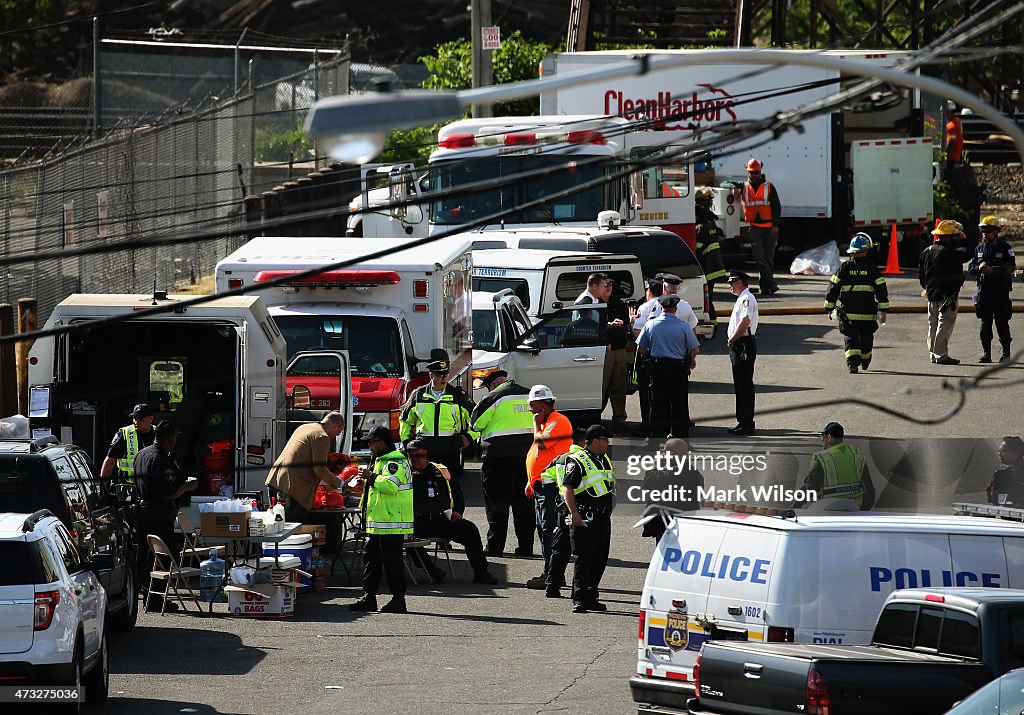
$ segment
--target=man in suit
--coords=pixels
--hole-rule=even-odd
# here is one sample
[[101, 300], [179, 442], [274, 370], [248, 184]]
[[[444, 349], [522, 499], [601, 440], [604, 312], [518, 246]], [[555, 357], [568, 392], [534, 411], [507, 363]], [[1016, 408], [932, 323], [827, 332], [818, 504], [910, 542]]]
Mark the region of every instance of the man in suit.
[[309, 512], [312, 508], [317, 487], [322, 481], [333, 487], [340, 487], [341, 479], [327, 469], [327, 458], [334, 440], [345, 430], [345, 416], [338, 412], [329, 412], [320, 423], [302, 425], [297, 428], [275, 462], [265, 484], [288, 496], [286, 507], [286, 518], [288, 522], [308, 523]]

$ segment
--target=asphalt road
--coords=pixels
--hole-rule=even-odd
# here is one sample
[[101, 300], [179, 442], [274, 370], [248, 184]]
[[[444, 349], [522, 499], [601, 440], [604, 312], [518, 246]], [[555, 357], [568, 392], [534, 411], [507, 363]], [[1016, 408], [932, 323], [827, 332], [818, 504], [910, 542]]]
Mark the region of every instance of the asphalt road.
[[[638, 599], [653, 546], [631, 527], [643, 506], [622, 501], [613, 517], [613, 547], [602, 593], [611, 610], [602, 614], [571, 614], [569, 598], [554, 600], [521, 585], [542, 570], [539, 560], [504, 558], [493, 562], [502, 583], [493, 588], [469, 584], [470, 571], [461, 552], [455, 554], [457, 582], [410, 587], [410, 615], [352, 614], [345, 607], [360, 591], [337, 576], [324, 591], [300, 597], [295, 618], [263, 622], [195, 615], [143, 615], [135, 632], [111, 639], [111, 701], [97, 712], [124, 713], [472, 713], [624, 713], [632, 710], [627, 680], [635, 670]], [[851, 441], [867, 453], [879, 494], [878, 509], [945, 512], [952, 500], [979, 500], [995, 466], [998, 437], [1022, 432], [1019, 410], [1024, 365], [1017, 362], [966, 391], [962, 409], [947, 420], [930, 424], [958, 404], [955, 386], [978, 375], [977, 320], [961, 314], [950, 351], [965, 362], [954, 367], [930, 365], [924, 343], [924, 315], [894, 315], [878, 334], [871, 371], [849, 376], [842, 357], [841, 336], [823, 316], [764, 318], [756, 374], [759, 410], [786, 409], [757, 418], [758, 435], [734, 439], [725, 429], [734, 424], [729, 364], [721, 336], [703, 348], [691, 388], [691, 409], [698, 426], [690, 434], [695, 454], [764, 456], [765, 470], [705, 469], [708, 484], [724, 488], [764, 485], [798, 486], [819, 443], [814, 432], [833, 419], [844, 423]], [[623, 495], [641, 476], [628, 474], [629, 460], [658, 446], [625, 436], [612, 441]], [[809, 304], [820, 300], [823, 279], [783, 281], [785, 303]], [[484, 525], [477, 470], [467, 471], [468, 517]], [[910, 301], [917, 290], [904, 279], [892, 282], [897, 297]], [[912, 417], [912, 422], [864, 404], [843, 403], [852, 398]], [[636, 396], [629, 400], [630, 420], [639, 419]], [[1019, 331], [1018, 315], [1010, 325]]]

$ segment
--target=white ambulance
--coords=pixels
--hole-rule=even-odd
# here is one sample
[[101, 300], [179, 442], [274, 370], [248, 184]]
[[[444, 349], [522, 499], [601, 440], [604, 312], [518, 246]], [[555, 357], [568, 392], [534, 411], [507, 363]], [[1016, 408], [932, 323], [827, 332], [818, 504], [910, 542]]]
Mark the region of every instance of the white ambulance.
[[876, 513], [808, 515], [803, 512], [737, 507], [735, 511], [705, 509], [673, 519], [652, 556], [640, 602], [637, 673], [630, 680], [631, 691], [641, 713], [657, 707], [685, 710], [685, 700], [693, 695], [693, 667], [702, 644], [709, 639], [834, 644], [868, 644], [878, 612], [889, 593], [898, 588], [966, 586], [1024, 588], [1024, 524], [959, 516], [903, 515]]
[[[361, 438], [375, 426], [388, 426], [397, 442], [400, 411], [411, 391], [429, 379], [424, 366], [443, 351], [451, 363], [451, 383], [469, 391], [472, 348], [471, 253], [469, 240], [457, 237], [436, 240], [423, 246], [407, 248], [408, 239], [258, 237], [219, 262], [215, 273], [217, 291], [267, 284], [258, 292], [285, 337], [289, 357], [302, 350], [345, 350], [351, 355], [353, 426], [356, 451], [365, 451]], [[312, 406], [319, 409], [339, 409], [338, 390], [313, 387]], [[307, 374], [288, 374], [289, 390], [297, 380], [309, 385], [318, 370], [311, 364]], [[364, 261], [364, 255], [387, 250], [385, 257]], [[324, 271], [311, 275], [301, 275], [319, 267]]]

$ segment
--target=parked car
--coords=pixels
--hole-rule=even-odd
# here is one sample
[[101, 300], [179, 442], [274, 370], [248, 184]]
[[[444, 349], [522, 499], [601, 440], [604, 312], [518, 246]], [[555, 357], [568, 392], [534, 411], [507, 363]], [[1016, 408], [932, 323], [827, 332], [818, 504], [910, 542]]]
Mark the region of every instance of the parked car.
[[30, 514], [0, 513], [0, 679], [7, 685], [28, 685], [45, 684], [83, 688], [86, 701], [92, 703], [106, 701], [109, 683], [107, 648], [105, 633], [107, 594], [94, 570], [107, 567], [109, 557], [99, 557], [94, 561], [84, 561], [66, 527], [46, 509]]
[[944, 715], [1018, 715], [1024, 711], [1024, 668], [1007, 673], [976, 691], [968, 697], [955, 705]]
[[45, 508], [62, 521], [84, 559], [100, 559], [110, 567], [100, 569], [98, 575], [109, 596], [107, 601], [109, 626], [115, 630], [126, 631], [134, 627], [137, 619], [140, 584], [136, 583], [135, 561], [137, 550], [137, 541], [129, 519], [113, 494], [96, 476], [86, 453], [75, 445], [59, 443], [55, 436], [38, 439], [0, 440], [0, 504], [8, 511], [31, 513]]

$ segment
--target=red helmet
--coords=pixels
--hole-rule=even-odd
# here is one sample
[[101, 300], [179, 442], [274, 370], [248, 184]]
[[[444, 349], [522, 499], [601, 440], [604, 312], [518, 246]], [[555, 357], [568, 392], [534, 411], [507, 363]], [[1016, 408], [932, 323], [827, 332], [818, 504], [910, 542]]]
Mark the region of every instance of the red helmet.
[[750, 158], [746, 163], [745, 168], [748, 171], [754, 171], [758, 172], [762, 170], [762, 166], [761, 162], [754, 158]]
[[353, 463], [348, 463], [340, 472], [340, 476], [341, 480], [346, 482], [359, 475], [359, 471], [358, 466]]
[[325, 500], [325, 507], [331, 509], [340, 509], [345, 507], [345, 503], [344, 496], [339, 492], [331, 490], [327, 492]]

